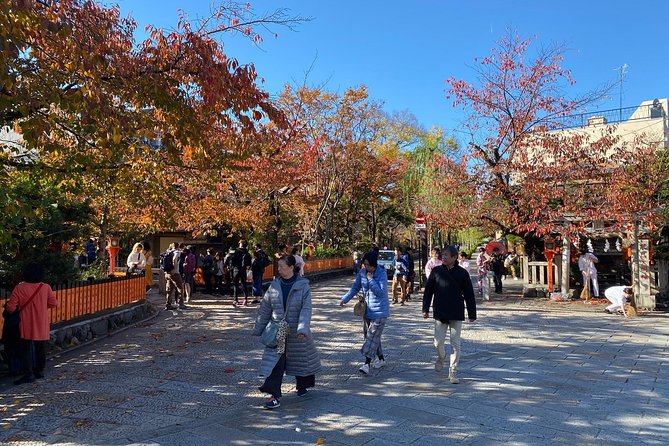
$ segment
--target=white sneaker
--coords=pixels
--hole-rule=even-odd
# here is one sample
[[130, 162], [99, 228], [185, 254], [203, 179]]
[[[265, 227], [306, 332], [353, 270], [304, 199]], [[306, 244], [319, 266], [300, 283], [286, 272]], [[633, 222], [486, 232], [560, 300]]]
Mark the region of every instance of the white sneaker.
[[383, 360], [377, 358], [372, 364], [372, 367], [376, 369], [378, 369], [385, 366], [386, 363], [384, 358]]
[[455, 384], [459, 384], [460, 381], [459, 380], [456, 375], [456, 371], [453, 369], [449, 369], [449, 379], [450, 383]]
[[370, 371], [369, 364], [364, 364], [359, 368], [359, 372], [365, 375], [369, 374], [369, 369]]

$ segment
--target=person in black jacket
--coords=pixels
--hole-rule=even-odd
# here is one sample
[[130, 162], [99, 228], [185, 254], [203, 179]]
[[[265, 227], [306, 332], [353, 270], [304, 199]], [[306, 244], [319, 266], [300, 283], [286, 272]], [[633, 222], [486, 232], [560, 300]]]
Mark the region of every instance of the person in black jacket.
[[466, 304], [468, 318], [470, 322], [476, 321], [476, 303], [472, 283], [468, 272], [458, 265], [457, 259], [458, 251], [454, 246], [446, 246], [442, 252], [442, 264], [433, 268], [425, 286], [422, 311], [423, 318], [428, 319], [430, 306], [433, 305], [433, 316], [435, 320], [434, 342], [437, 352], [436, 370], [440, 371], [444, 369], [445, 353], [444, 343], [447, 328], [450, 332], [450, 343], [452, 350], [450, 357], [449, 376], [449, 381], [454, 384], [460, 383], [456, 373], [460, 354], [460, 336]]
[[232, 281], [234, 305], [238, 305], [239, 304], [237, 295], [239, 286], [241, 286], [244, 296], [243, 306], [248, 306], [247, 274], [247, 272], [251, 266], [252, 258], [248, 251], [248, 242], [245, 240], [240, 240], [239, 246], [235, 251], [232, 258]]

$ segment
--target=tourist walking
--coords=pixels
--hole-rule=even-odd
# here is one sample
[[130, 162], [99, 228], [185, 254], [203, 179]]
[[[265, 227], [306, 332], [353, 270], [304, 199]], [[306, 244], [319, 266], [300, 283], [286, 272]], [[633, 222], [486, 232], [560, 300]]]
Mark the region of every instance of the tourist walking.
[[194, 275], [196, 266], [196, 258], [194, 252], [193, 254], [194, 249], [192, 246], [188, 246], [182, 255], [184, 256], [183, 269], [183, 278], [184, 286], [185, 302], [187, 303], [191, 300], [192, 295], [195, 291]]
[[162, 258], [162, 266], [166, 283], [166, 304], [165, 308], [168, 310], [172, 310], [176, 309], [176, 305], [178, 301], [179, 309], [186, 309], [183, 292], [183, 280], [178, 268], [180, 253], [176, 248], [175, 244], [171, 243]]
[[205, 285], [205, 293], [212, 294], [212, 284], [214, 275], [216, 271], [216, 268], [212, 249], [208, 248], [206, 251], [206, 255], [202, 257], [201, 261], [201, 265], [204, 285]]
[[303, 258], [299, 253], [299, 249], [297, 247], [293, 247], [291, 254], [295, 257], [297, 263], [296, 264], [300, 269], [299, 274], [302, 278], [304, 276], [304, 272], [305, 262]]
[[363, 267], [359, 272], [350, 290], [339, 300], [342, 307], [361, 291], [366, 305], [363, 321], [363, 330], [364, 342], [360, 351], [364, 358], [365, 362], [359, 369], [360, 373], [367, 375], [370, 370], [370, 365], [374, 368], [379, 368], [386, 365], [381, 343], [381, 337], [390, 313], [387, 284], [388, 280], [385, 269], [378, 267], [378, 254], [374, 252], [368, 252], [363, 257], [362, 263]]
[[435, 365], [435, 371], [443, 371], [445, 359], [445, 337], [448, 329], [452, 352], [450, 356], [449, 373], [449, 381], [454, 384], [460, 383], [457, 377], [457, 371], [460, 355], [460, 338], [466, 303], [467, 315], [470, 322], [476, 321], [476, 306], [473, 288], [468, 272], [458, 265], [457, 258], [458, 252], [454, 246], [446, 246], [442, 252], [442, 265], [435, 267], [427, 281], [423, 297], [422, 315], [424, 319], [428, 318], [431, 306], [435, 323], [434, 330], [434, 343], [437, 353], [437, 359]]
[[442, 263], [440, 256], [441, 256], [440, 249], [434, 246], [431, 251], [431, 257], [428, 261], [425, 266], [425, 272], [426, 280], [430, 275], [434, 267], [441, 265]]
[[493, 250], [492, 257], [490, 261], [491, 269], [493, 273], [493, 277], [495, 288], [495, 293], [501, 294], [503, 292], [502, 279], [504, 275], [505, 268], [504, 267], [504, 255], [497, 246]]
[[7, 313], [12, 314], [20, 310], [20, 323], [18, 323], [20, 336], [18, 350], [22, 365], [24, 375], [13, 383], [17, 385], [32, 382], [36, 379], [42, 378], [46, 364], [46, 344], [50, 337], [49, 309], [58, 306], [55, 294], [49, 285], [43, 282], [45, 274], [44, 269], [41, 265], [34, 263], [26, 265], [23, 272], [23, 281], [15, 287], [6, 305]]
[[484, 291], [484, 287], [488, 272], [489, 268], [489, 264], [490, 258], [486, 252], [484, 247], [480, 247], [476, 260], [478, 280], [478, 291], [481, 296]]
[[248, 269], [250, 268], [252, 259], [248, 251], [248, 244], [246, 240], [240, 240], [238, 249], [236, 249], [232, 259], [232, 281], [234, 305], [238, 305], [238, 288], [241, 287], [244, 297], [243, 305], [247, 307], [248, 303], [247, 276]]
[[394, 304], [398, 303], [398, 292], [401, 305], [404, 305], [406, 297], [406, 287], [408, 272], [408, 261], [399, 248], [395, 248], [394, 272], [392, 286], [392, 303]]
[[297, 395], [301, 397], [307, 394], [308, 389], [315, 387], [315, 376], [321, 369], [319, 357], [310, 328], [312, 313], [311, 291], [308, 280], [298, 276], [298, 271], [295, 258], [291, 255], [285, 255], [278, 260], [278, 269], [279, 277], [271, 283], [260, 304], [252, 334], [260, 337], [270, 320], [283, 324], [279, 321], [287, 322], [287, 330], [281, 329], [275, 347], [264, 347], [260, 373], [266, 377], [264, 383], [259, 387], [260, 391], [269, 395], [263, 406], [268, 409], [274, 409], [280, 406], [281, 388], [284, 374], [296, 377]]

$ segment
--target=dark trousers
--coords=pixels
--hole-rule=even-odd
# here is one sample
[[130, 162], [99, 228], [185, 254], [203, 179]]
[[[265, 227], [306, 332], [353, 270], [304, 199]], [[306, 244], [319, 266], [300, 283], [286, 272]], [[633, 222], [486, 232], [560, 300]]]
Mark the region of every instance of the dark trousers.
[[253, 275], [253, 284], [252, 293], [254, 297], [259, 297], [263, 295], [262, 282], [262, 274], [258, 274], [260, 275]]
[[225, 294], [223, 284], [224, 275], [216, 275], [215, 278], [216, 287], [216, 291], [221, 294]]
[[205, 291], [208, 295], [212, 293], [212, 276], [211, 272], [204, 272], [203, 275], [203, 279], [205, 287]]
[[239, 270], [235, 269], [233, 272], [233, 284], [232, 282], [234, 300], [237, 301], [238, 286], [241, 286], [245, 299], [248, 299], [248, 291], [246, 285], [246, 274], [244, 270]]
[[38, 341], [21, 339], [19, 345], [23, 369], [26, 376], [42, 375], [46, 364], [46, 340]]
[[495, 290], [496, 293], [501, 293], [502, 291], [502, 276], [503, 276], [502, 272], [494, 272], [493, 275]]
[[[282, 395], [281, 388], [283, 377], [285, 373], [286, 363], [286, 354], [284, 353], [280, 358], [271, 373], [266, 379], [262, 386], [258, 387], [260, 391], [271, 395], [276, 398], [280, 398]], [[310, 375], [308, 376], [296, 376], [296, 386], [298, 391], [309, 388], [315, 387], [315, 375]]]

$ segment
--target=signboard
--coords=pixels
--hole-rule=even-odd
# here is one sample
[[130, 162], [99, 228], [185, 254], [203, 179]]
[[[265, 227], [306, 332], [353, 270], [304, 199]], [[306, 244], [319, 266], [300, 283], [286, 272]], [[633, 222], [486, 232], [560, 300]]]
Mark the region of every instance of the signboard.
[[417, 230], [426, 229], [426, 224], [424, 223], [416, 223], [415, 225], [415, 229]]

